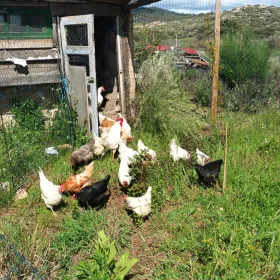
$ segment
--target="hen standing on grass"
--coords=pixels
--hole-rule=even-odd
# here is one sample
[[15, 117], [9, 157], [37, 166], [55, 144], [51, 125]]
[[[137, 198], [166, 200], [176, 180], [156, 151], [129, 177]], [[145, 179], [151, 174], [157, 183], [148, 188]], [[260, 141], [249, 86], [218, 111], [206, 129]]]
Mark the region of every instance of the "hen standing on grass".
[[119, 182], [123, 187], [128, 187], [130, 184], [132, 180], [132, 176], [130, 176], [130, 170], [128, 165], [126, 161], [127, 160], [122, 159], [120, 162], [119, 170], [118, 174]]
[[144, 217], [149, 215], [151, 211], [151, 202], [152, 204], [151, 195], [152, 188], [153, 187], [149, 186], [147, 191], [143, 196], [139, 197], [127, 197], [126, 195], [125, 200], [126, 200], [128, 204], [128, 208], [136, 213], [141, 216]]
[[138, 143], [138, 153], [143, 153], [149, 156], [150, 160], [153, 162], [157, 161], [156, 160], [156, 152], [153, 150], [144, 145], [144, 143], [139, 138]]
[[122, 142], [121, 135], [121, 130], [123, 123], [123, 118], [117, 118], [116, 122], [112, 127], [109, 132], [107, 138], [107, 142], [108, 148], [112, 151], [112, 155], [111, 157], [114, 162], [114, 157], [115, 153], [118, 148], [120, 143]]
[[203, 166], [196, 164], [194, 167], [198, 175], [199, 179], [201, 183], [208, 187], [216, 183], [218, 179], [222, 163], [223, 163], [223, 160], [221, 159], [211, 162], [210, 162]]
[[73, 152], [72, 151], [70, 162], [71, 160], [71, 164], [74, 171], [77, 171], [78, 169], [91, 161], [93, 157], [93, 149], [95, 142], [94, 140], [91, 140], [89, 143], [82, 146], [78, 149]]
[[53, 211], [53, 207], [59, 205], [62, 199], [62, 196], [60, 192], [59, 191], [60, 186], [59, 185], [55, 185], [50, 181], [46, 178], [41, 168], [40, 167], [39, 174], [40, 182], [41, 196], [45, 203], [46, 207], [50, 209], [56, 217], [57, 214]]
[[106, 193], [108, 189], [108, 184], [110, 179], [110, 175], [107, 175], [104, 179], [97, 182], [90, 186], [88, 186], [84, 188], [78, 193], [73, 195], [73, 198], [78, 200], [79, 204], [84, 207], [89, 205], [90, 206], [94, 207], [99, 205], [106, 199], [111, 195]]
[[85, 166], [85, 169], [82, 173], [75, 175], [70, 176], [69, 178], [62, 183], [61, 184], [59, 190], [61, 192], [66, 192], [75, 193], [79, 192], [82, 188], [88, 186], [91, 182], [90, 183], [90, 178], [92, 174], [93, 168], [93, 162], [87, 166]]
[[125, 143], [120, 143], [119, 148], [119, 156], [121, 160], [125, 160], [128, 165], [130, 165], [136, 161], [135, 156], [139, 155], [140, 154], [136, 151], [128, 147], [127, 147]]
[[196, 152], [198, 163], [199, 165], [203, 166], [208, 162], [210, 161], [210, 157], [206, 155], [206, 154], [202, 152], [197, 148], [196, 147]]
[[189, 160], [191, 157], [190, 153], [180, 147], [176, 145], [176, 140], [174, 139], [172, 139], [170, 145], [170, 156], [174, 159], [172, 160], [177, 161], [181, 159], [185, 160]]

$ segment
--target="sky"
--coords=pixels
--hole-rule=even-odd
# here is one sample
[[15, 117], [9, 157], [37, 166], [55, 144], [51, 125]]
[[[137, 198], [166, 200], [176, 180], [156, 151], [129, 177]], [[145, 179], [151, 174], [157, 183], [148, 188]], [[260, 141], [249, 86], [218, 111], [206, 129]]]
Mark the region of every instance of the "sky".
[[[201, 13], [206, 13], [215, 10], [215, 0], [160, 0], [162, 1], [149, 5], [152, 6], [170, 10], [179, 13], [190, 13], [194, 14]], [[280, 0], [221, 0], [221, 10], [230, 10], [235, 8], [246, 4], [257, 5], [275, 6], [280, 7]]]

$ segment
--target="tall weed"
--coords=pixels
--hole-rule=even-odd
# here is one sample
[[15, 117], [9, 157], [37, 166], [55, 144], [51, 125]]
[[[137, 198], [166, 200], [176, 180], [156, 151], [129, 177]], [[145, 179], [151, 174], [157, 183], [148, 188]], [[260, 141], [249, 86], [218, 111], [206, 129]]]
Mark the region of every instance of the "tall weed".
[[238, 34], [230, 33], [225, 36], [222, 41], [220, 53], [220, 75], [222, 79], [226, 82], [228, 86], [232, 88], [239, 84], [243, 83], [248, 80], [252, 79], [259, 80], [263, 80], [267, 77], [269, 69], [269, 63], [270, 51], [269, 47], [267, 43], [263, 41], [257, 41], [252, 31], [248, 29], [244, 29]]
[[164, 53], [157, 53], [148, 57], [148, 58], [142, 65], [138, 73], [137, 82], [138, 90], [140, 101], [139, 118], [137, 123], [138, 127], [145, 131], [160, 135], [167, 138], [173, 138], [175, 134], [179, 137], [188, 137], [197, 138], [199, 128], [201, 124], [201, 120], [190, 113], [190, 96], [187, 92], [182, 81], [183, 81], [183, 74], [175, 68], [175, 63], [177, 60], [176, 54], [171, 52]]

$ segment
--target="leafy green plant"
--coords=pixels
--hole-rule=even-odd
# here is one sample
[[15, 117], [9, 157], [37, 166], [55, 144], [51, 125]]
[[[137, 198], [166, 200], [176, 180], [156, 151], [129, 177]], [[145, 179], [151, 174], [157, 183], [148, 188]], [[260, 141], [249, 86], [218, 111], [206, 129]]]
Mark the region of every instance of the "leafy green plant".
[[127, 274], [138, 260], [139, 259], [133, 258], [129, 258], [129, 254], [125, 253], [117, 258], [117, 250], [115, 246], [115, 241], [110, 242], [110, 238], [102, 231], [98, 231], [98, 239], [95, 244], [95, 250], [93, 254], [93, 258], [91, 262], [85, 261], [81, 261], [77, 267], [77, 272], [75, 276], [78, 280], [87, 279], [93, 279], [116, 280], [122, 280]]
[[44, 122], [43, 118], [42, 107], [38, 106], [34, 101], [30, 99], [26, 99], [25, 101], [18, 103], [12, 108], [12, 112], [15, 120], [21, 128], [25, 128], [29, 130], [40, 130], [43, 128]]
[[268, 44], [263, 41], [258, 41], [255, 37], [253, 32], [249, 29], [244, 29], [238, 34], [230, 33], [225, 36], [222, 41], [220, 55], [220, 75], [223, 80], [227, 83], [229, 87], [233, 88], [238, 84], [242, 83], [250, 79], [263, 80], [267, 77], [269, 69], [269, 64], [270, 50]]

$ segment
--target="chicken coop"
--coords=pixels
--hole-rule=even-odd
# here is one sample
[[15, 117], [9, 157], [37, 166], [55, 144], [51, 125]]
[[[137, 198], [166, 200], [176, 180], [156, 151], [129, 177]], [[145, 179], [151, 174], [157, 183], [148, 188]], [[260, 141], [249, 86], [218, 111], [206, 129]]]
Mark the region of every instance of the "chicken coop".
[[[98, 135], [98, 110], [102, 110], [108, 117], [115, 117], [119, 111], [127, 118], [134, 118], [134, 107], [135, 82], [133, 60], [133, 21], [131, 11], [133, 9], [156, 1], [144, 0], [17, 0], [0, 1], [0, 89], [1, 101], [0, 113], [4, 114], [9, 112], [14, 101], [19, 98], [28, 98], [33, 92], [39, 101], [49, 99], [52, 91], [59, 91], [63, 80], [67, 82], [68, 91], [72, 105], [77, 110], [79, 123], [87, 129], [89, 133], [94, 132]], [[102, 94], [104, 99], [101, 109], [97, 106], [97, 89], [102, 86], [106, 89]]]

